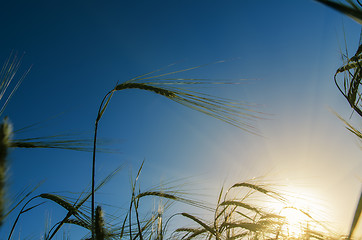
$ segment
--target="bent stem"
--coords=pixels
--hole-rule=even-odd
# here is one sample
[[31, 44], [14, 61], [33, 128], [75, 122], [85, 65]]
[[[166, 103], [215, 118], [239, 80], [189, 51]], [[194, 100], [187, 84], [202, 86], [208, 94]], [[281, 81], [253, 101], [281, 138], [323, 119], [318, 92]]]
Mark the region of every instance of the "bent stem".
[[[96, 149], [97, 135], [98, 125], [99, 121], [105, 110], [113, 94], [114, 90], [113, 90], [109, 92], [108, 92], [103, 99], [100, 105], [95, 123], [94, 139], [93, 146], [92, 170], [92, 183], [91, 204], [91, 223], [92, 235], [92, 239], [94, 239], [95, 231], [94, 225], [95, 213], [95, 195], [94, 197], [95, 189], [95, 173], [96, 153]], [[104, 106], [103, 105], [106, 100], [106, 102]]]
[[92, 202], [91, 206], [92, 238], [94, 240], [95, 236], [94, 222], [95, 218], [95, 201], [94, 197], [96, 150], [98, 124], [114, 92], [126, 89], [140, 89], [156, 93], [185, 106], [225, 122], [255, 135], [260, 135], [257, 130], [249, 121], [258, 118], [261, 113], [256, 111], [251, 110], [252, 106], [241, 102], [237, 102], [229, 99], [216, 97], [202, 93], [180, 88], [180, 84], [188, 86], [194, 85], [225, 84], [238, 84], [238, 82], [221, 81], [215, 82], [206, 79], [188, 78], [165, 78], [166, 76], [199, 68], [205, 65], [201, 65], [193, 67], [171, 72], [160, 74], [156, 76], [152, 74], [161, 70], [161, 69], [139, 76], [118, 85], [106, 94], [100, 105], [95, 123], [94, 139], [93, 146], [92, 175]]
[[17, 217], [14, 222], [12, 226], [11, 230], [9, 234], [8, 239], [9, 240], [11, 239], [13, 232], [20, 218], [21, 214], [22, 214], [40, 205], [41, 204], [38, 204], [32, 207], [25, 209], [25, 208], [30, 202], [36, 198], [40, 197], [38, 196], [36, 196], [32, 198], [27, 201], [22, 208], [17, 216]]
[[94, 222], [95, 218], [95, 175], [96, 153], [96, 149], [97, 137], [98, 125], [101, 118], [114, 92], [129, 88], [135, 88], [152, 91], [158, 94], [163, 95], [167, 97], [174, 97], [174, 95], [171, 91], [160, 88], [145, 85], [141, 84], [131, 84], [127, 83], [125, 84], [121, 84], [116, 86], [115, 88], [108, 92], [102, 100], [101, 104], [100, 104], [97, 116], [95, 123], [94, 140], [93, 145], [92, 171], [92, 187], [91, 206], [91, 210], [92, 240], [96, 239], [95, 238], [95, 226]]

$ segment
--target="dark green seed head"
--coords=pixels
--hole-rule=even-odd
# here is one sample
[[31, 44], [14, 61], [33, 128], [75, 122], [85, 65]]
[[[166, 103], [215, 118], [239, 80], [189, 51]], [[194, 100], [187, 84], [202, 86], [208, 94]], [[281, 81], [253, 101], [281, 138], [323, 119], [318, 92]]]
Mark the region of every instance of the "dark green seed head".
[[104, 225], [103, 212], [100, 206], [98, 206], [96, 207], [95, 220], [95, 232], [96, 240], [104, 240], [105, 235], [104, 232]]
[[155, 87], [141, 83], [124, 83], [116, 86], [115, 89], [117, 91], [125, 89], [134, 88], [146, 90], [154, 92], [161, 95], [165, 96], [169, 98], [175, 97], [177, 95], [171, 91], [160, 88]]

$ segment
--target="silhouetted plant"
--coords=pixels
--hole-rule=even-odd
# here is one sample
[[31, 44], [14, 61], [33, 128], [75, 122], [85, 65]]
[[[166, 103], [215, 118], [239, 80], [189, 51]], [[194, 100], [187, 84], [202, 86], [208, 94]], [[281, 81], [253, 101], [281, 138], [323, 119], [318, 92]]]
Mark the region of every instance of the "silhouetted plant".
[[279, 213], [275, 213], [275, 209], [268, 207], [268, 203], [275, 201], [287, 206], [289, 204], [282, 194], [261, 183], [251, 182], [241, 182], [235, 184], [228, 189], [225, 193], [221, 190], [216, 207], [213, 211], [215, 218], [208, 220], [203, 219], [188, 213], [181, 213], [180, 215], [194, 222], [198, 227], [185, 227], [176, 229], [173, 235], [176, 239], [214, 239], [218, 240], [225, 239], [306, 239], [305, 236], [309, 234], [307, 239], [329, 239], [335, 236], [330, 231], [324, 228], [323, 224], [313, 219], [312, 216], [306, 213], [301, 209], [294, 209], [303, 213], [309, 218], [312, 223], [306, 228], [301, 228], [301, 232], [300, 236], [290, 235], [287, 230], [289, 225], [288, 219]]
[[[181, 87], [185, 86], [189, 87], [195, 85], [230, 84], [235, 84], [239, 82], [235, 81], [214, 81], [206, 79], [186, 78], [169, 78], [168, 76], [202, 67], [205, 65], [200, 65], [194, 67], [166, 73], [154, 75], [158, 70], [139, 76], [120, 84], [115, 87], [105, 95], [100, 105], [95, 123], [94, 143], [94, 147], [92, 165], [92, 189], [94, 188], [95, 180], [96, 149], [98, 124], [108, 105], [113, 94], [118, 91], [126, 89], [139, 89], [153, 92], [174, 101], [198, 111], [223, 121], [251, 133], [257, 134], [257, 130], [251, 123], [253, 119], [260, 117], [260, 113], [251, 109], [251, 106], [241, 102], [237, 102], [229, 99], [221, 98], [183, 88]], [[92, 197], [92, 223], [94, 223], [95, 201], [93, 192]], [[94, 230], [92, 230], [92, 236], [94, 240]]]
[[[350, 59], [347, 52], [342, 56], [344, 63], [342, 67], [338, 68], [334, 76], [334, 80], [336, 85], [342, 94], [347, 100], [353, 110], [362, 118], [362, 106], [361, 99], [362, 89], [360, 89], [362, 77], [362, 45], [361, 42], [355, 54]], [[362, 25], [362, 3], [358, 0], [355, 2], [351, 0], [346, 0], [346, 3], [341, 3], [329, 0], [315, 0], [327, 5], [346, 15]], [[355, 211], [348, 238], [351, 239], [361, 215], [362, 209], [362, 191]], [[340, 116], [336, 115], [347, 125], [347, 129], [353, 133], [362, 141], [361, 131], [354, 127]], [[338, 75], [343, 75], [342, 80], [338, 79]]]

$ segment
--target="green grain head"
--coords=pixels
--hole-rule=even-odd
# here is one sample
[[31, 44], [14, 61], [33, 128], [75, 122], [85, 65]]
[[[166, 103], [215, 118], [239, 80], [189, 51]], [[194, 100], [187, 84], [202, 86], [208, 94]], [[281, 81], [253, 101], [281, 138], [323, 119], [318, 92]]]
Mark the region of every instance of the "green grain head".
[[4, 218], [5, 205], [6, 201], [5, 200], [6, 176], [6, 172], [7, 168], [6, 159], [8, 152], [8, 150], [12, 133], [12, 126], [6, 117], [1, 124], [0, 127], [0, 226], [2, 225]]
[[99, 206], [96, 207], [95, 218], [95, 239], [98, 240], [103, 240], [105, 239], [104, 226], [103, 212], [101, 207]]

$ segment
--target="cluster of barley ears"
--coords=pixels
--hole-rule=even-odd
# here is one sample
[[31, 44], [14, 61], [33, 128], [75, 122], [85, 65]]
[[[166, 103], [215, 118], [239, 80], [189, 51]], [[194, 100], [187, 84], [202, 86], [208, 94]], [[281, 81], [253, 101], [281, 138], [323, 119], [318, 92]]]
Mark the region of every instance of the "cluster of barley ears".
[[[266, 204], [275, 201], [288, 205], [283, 195], [270, 185], [254, 181], [236, 183], [225, 191], [221, 189], [215, 208], [210, 204], [192, 199], [191, 195], [169, 185], [164, 185], [152, 188], [142, 192], [138, 183], [141, 171], [142, 165], [131, 185], [132, 191], [128, 209], [123, 214], [116, 216], [103, 212], [101, 206], [96, 207], [94, 226], [94, 236], [91, 235], [92, 227], [90, 214], [91, 209], [84, 204], [91, 195], [90, 191], [82, 197], [66, 197], [55, 194], [41, 194], [30, 199], [21, 210], [14, 224], [12, 232], [21, 215], [37, 207], [41, 204], [34, 201], [45, 200], [52, 202], [60, 207], [65, 209], [68, 213], [62, 220], [57, 223], [44, 235], [44, 239], [53, 239], [63, 224], [71, 224], [89, 231], [89, 235], [84, 238], [90, 240], [118, 239], [151, 240], [174, 239], [216, 239], [220, 240], [229, 239], [315, 239], [339, 239], [327, 230], [322, 231], [323, 224], [313, 219], [309, 214], [297, 209], [306, 215], [310, 221], [301, 230], [301, 236], [288, 235], [288, 220]], [[207, 219], [188, 212], [179, 212], [166, 217], [165, 211], [174, 203], [181, 203], [189, 207], [201, 208], [213, 215], [212, 219]], [[146, 213], [140, 214], [140, 208], [145, 200], [150, 197], [166, 201], [157, 212]], [[179, 227], [175, 230], [169, 231], [167, 226], [178, 217], [191, 224], [185, 227]], [[98, 189], [110, 179], [117, 172], [114, 172], [102, 182]]]
[[[275, 189], [272, 185], [253, 180], [254, 181], [240, 182], [235, 184], [225, 191], [221, 190], [217, 202], [216, 207], [212, 209], [213, 214], [213, 218], [209, 219], [204, 219], [188, 213], [180, 213], [183, 217], [194, 223], [195, 227], [185, 227], [176, 229], [172, 236], [176, 239], [213, 239], [217, 240], [226, 239], [263, 239], [338, 239], [338, 236], [331, 231], [322, 223], [316, 220], [309, 214], [301, 209], [293, 208], [306, 216], [307, 221], [304, 226], [300, 226], [300, 234], [297, 236], [290, 233], [289, 228], [290, 224], [285, 216], [272, 207], [273, 202], [279, 203], [287, 208], [291, 206], [281, 193]], [[271, 204], [270, 208], [267, 204]]]

